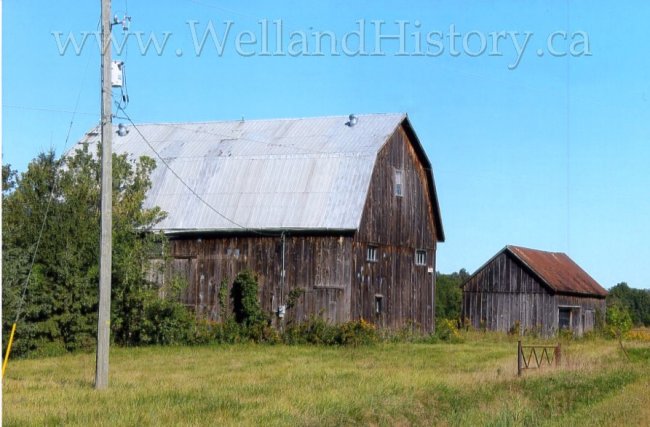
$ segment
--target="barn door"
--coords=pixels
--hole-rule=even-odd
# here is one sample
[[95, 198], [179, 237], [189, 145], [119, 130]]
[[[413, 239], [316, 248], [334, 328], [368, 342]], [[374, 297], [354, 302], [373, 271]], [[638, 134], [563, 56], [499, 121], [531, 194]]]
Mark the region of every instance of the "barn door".
[[172, 260], [171, 265], [171, 271], [172, 283], [178, 283], [182, 286], [180, 294], [180, 298], [182, 303], [195, 309], [197, 308], [198, 300], [198, 281], [196, 277], [197, 271], [197, 262], [196, 258], [177, 258]]
[[594, 311], [592, 310], [585, 310], [584, 314], [584, 318], [583, 331], [586, 332], [592, 331], [594, 328], [595, 320]]
[[560, 330], [567, 329], [571, 330], [571, 308], [565, 307], [559, 307], [558, 316], [558, 329]]
[[308, 306], [310, 305], [316, 309], [311, 313], [318, 313], [326, 320], [333, 323], [339, 323], [345, 320], [342, 312], [344, 308], [342, 300], [345, 291], [341, 288], [335, 287], [315, 287], [313, 292], [309, 293], [309, 297], [313, 298], [313, 301], [308, 301]]

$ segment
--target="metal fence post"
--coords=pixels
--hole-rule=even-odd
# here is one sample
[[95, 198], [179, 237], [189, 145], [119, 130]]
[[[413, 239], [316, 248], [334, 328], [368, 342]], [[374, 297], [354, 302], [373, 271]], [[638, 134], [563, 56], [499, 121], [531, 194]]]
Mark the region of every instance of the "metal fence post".
[[521, 376], [522, 368], [522, 341], [520, 340], [518, 340], [518, 356], [517, 361], [518, 359], [517, 375], [520, 376]]

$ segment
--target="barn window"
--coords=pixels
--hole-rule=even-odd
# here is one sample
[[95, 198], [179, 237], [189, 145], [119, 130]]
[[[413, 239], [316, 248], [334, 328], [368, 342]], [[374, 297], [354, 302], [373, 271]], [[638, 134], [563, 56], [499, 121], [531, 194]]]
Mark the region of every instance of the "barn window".
[[419, 266], [426, 266], [427, 261], [426, 256], [427, 254], [425, 250], [416, 250], [415, 255], [415, 264]]
[[378, 248], [375, 246], [368, 246], [367, 251], [367, 261], [373, 262], [377, 262], [378, 260]]
[[399, 169], [395, 169], [394, 186], [394, 190], [395, 196], [402, 197], [403, 195], [403, 170]]
[[383, 310], [383, 296], [381, 295], [375, 295], [375, 313], [379, 315], [380, 314], [382, 314]]

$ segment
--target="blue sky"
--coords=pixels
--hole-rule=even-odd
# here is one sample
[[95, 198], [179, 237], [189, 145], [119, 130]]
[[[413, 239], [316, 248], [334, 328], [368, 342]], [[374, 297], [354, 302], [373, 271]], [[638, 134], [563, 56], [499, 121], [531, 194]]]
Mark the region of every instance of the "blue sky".
[[[153, 2], [113, 0], [113, 11], [121, 17], [126, 9], [132, 17], [131, 31], [154, 35], [162, 41], [164, 32], [170, 33], [164, 52], [141, 54], [136, 38], [131, 38], [121, 59], [125, 60], [130, 102], [127, 112], [137, 122], [164, 122], [311, 116], [382, 112], [407, 112], [433, 164], [447, 241], [439, 246], [437, 269], [445, 273], [464, 268], [473, 271], [508, 243], [567, 253], [607, 289], [623, 280], [635, 287], [650, 288], [650, 273], [642, 267], [650, 258], [650, 168], [650, 5], [645, 2], [616, 2], [414, 1], [407, 4], [384, 1], [289, 2], [181, 0]], [[82, 31], [97, 31], [100, 2], [7, 0], [3, 2], [3, 161], [21, 170], [40, 151], [52, 147], [61, 154], [71, 121], [69, 146], [99, 120], [99, 54], [91, 42], [76, 56], [71, 48], [61, 56], [52, 32], [72, 33], [80, 40]], [[359, 29], [359, 21], [365, 23], [366, 51], [380, 50], [384, 55], [349, 55], [342, 52], [342, 37]], [[328, 44], [322, 57], [314, 55], [314, 32], [331, 31], [337, 38], [338, 57], [330, 54]], [[269, 23], [270, 52], [277, 51], [275, 21], [282, 20], [284, 39], [279, 48], [284, 54], [263, 55], [261, 19]], [[200, 39], [211, 22], [218, 40], [225, 44], [221, 56], [211, 38], [197, 56], [190, 21]], [[400, 40], [385, 39], [375, 44], [376, 21], [383, 21], [382, 35], [397, 35], [404, 25], [406, 55], [400, 55]], [[306, 55], [289, 56], [291, 31], [306, 34]], [[237, 53], [236, 36], [249, 30], [258, 40], [242, 49], [254, 55], [245, 57]], [[520, 46], [528, 32], [530, 39], [520, 56], [511, 36], [499, 40], [498, 50], [491, 44], [498, 32], [517, 35]], [[349, 50], [360, 52], [359, 37], [349, 36]], [[444, 50], [426, 44], [430, 32]], [[418, 36], [426, 54], [417, 57], [417, 41]], [[225, 22], [231, 22], [231, 33], [224, 40]], [[115, 27], [114, 33], [119, 40], [122, 29]], [[451, 38], [459, 55], [452, 55]], [[559, 31], [549, 47], [548, 38]]]

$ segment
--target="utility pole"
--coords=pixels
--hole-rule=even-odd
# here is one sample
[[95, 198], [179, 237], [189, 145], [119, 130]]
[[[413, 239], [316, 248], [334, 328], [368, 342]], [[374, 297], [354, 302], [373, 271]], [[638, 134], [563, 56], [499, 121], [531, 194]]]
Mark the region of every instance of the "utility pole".
[[104, 389], [108, 387], [110, 332], [111, 278], [112, 260], [112, 150], [111, 146], [112, 130], [112, 105], [111, 56], [111, 34], [112, 30], [111, 15], [111, 0], [101, 0], [102, 44], [101, 59], [101, 132], [102, 154], [101, 181], [101, 222], [100, 255], [99, 304], [96, 364], [95, 389]]

